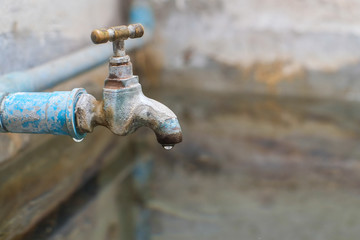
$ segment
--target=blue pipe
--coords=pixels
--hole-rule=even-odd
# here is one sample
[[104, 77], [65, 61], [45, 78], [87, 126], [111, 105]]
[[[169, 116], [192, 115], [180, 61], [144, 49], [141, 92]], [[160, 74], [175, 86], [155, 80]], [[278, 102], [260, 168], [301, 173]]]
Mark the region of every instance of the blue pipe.
[[68, 79], [91, 69], [106, 62], [109, 57], [111, 56], [112, 50], [109, 46], [94, 46], [79, 51], [75, 53], [58, 59], [28, 70], [10, 73], [0, 76], [0, 92], [29, 92], [42, 91], [52, 87]]
[[[28, 70], [10, 73], [0, 76], [0, 92], [28, 92], [43, 91], [80, 74], [90, 70], [106, 62], [112, 54], [112, 47], [107, 45], [97, 45], [95, 46], [89, 47], [72, 54]], [[128, 41], [126, 47], [130, 50], [142, 46], [151, 37], [151, 31], [147, 38]]]
[[69, 135], [77, 140], [84, 139], [85, 135], [78, 132], [76, 128], [75, 107], [80, 95], [87, 92], [83, 89], [78, 88], [71, 91], [43, 92], [36, 92], [28, 93], [24, 92], [12, 93], [4, 96], [1, 103], [0, 122], [0, 132], [29, 133], [63, 135]]

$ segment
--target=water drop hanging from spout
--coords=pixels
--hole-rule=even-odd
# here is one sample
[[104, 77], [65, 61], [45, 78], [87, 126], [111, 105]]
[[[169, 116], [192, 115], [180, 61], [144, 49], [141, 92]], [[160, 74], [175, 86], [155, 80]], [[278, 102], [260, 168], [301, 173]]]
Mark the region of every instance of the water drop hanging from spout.
[[163, 148], [166, 150], [170, 150], [175, 146], [173, 145], [163, 145]]

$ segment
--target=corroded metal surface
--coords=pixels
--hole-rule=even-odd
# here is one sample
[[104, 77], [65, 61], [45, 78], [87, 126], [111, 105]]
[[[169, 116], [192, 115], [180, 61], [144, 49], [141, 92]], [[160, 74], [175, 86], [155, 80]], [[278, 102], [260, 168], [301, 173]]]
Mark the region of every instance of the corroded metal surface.
[[164, 105], [152, 99], [146, 97], [142, 92], [141, 86], [139, 83], [135, 83], [126, 88], [118, 89], [104, 89], [104, 103], [105, 115], [107, 119], [107, 123], [110, 130], [119, 135], [126, 135], [133, 132], [139, 127], [144, 126], [151, 128], [156, 134], [158, 142], [163, 145], [173, 145], [182, 141], [181, 129], [176, 116], [171, 110]]
[[[103, 101], [97, 101], [93, 96], [86, 94], [81, 96], [76, 107], [77, 126], [82, 133], [91, 132], [95, 126], [100, 125], [107, 127], [115, 134], [123, 136], [133, 132], [140, 127], [144, 126], [150, 128], [155, 132], [158, 142], [163, 145], [165, 149], [170, 149], [176, 144], [182, 142], [182, 134], [180, 125], [175, 114], [168, 108], [164, 105], [152, 99], [148, 98], [143, 94], [142, 89], [137, 76], [133, 76], [132, 66], [129, 56], [125, 55], [123, 40], [131, 35], [110, 39], [115, 41], [113, 45], [114, 49], [114, 55], [110, 60], [108, 77], [105, 81], [105, 85], [103, 91]], [[106, 42], [98, 39], [96, 34], [100, 34], [96, 29], [92, 36], [94, 43], [101, 43]], [[138, 25], [131, 26], [136, 30]], [[142, 37], [136, 33], [135, 33], [132, 35]], [[117, 41], [123, 42], [120, 45]]]
[[92, 96], [88, 94], [83, 94], [80, 98], [76, 107], [76, 117], [79, 130], [83, 132], [92, 132], [95, 126], [100, 125], [107, 127], [114, 133], [123, 136], [133, 132], [141, 126], [145, 126], [151, 128], [156, 134], [158, 142], [165, 146], [171, 146], [182, 141], [182, 136], [181, 129], [176, 116], [171, 110], [164, 105], [152, 99], [146, 97], [142, 91], [141, 86], [138, 82], [137, 75], [122, 81], [125, 87], [116, 89], [110, 88], [104, 88], [103, 97], [103, 101], [98, 101]]

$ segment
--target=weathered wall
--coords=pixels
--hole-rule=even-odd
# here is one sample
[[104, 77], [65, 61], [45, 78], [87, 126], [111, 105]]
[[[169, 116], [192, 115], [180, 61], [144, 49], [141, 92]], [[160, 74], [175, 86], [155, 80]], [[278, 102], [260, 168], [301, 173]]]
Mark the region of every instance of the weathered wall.
[[[159, 152], [154, 175], [152, 199], [147, 203], [153, 213], [152, 230], [154, 240], [171, 239], [267, 239], [317, 239], [322, 240], [357, 239], [359, 235], [359, 204], [360, 128], [359, 124], [360, 68], [359, 2], [354, 0], [340, 1], [231, 0], [219, 1], [168, 1], [153, 1], [157, 14], [157, 41], [146, 51], [160, 58], [138, 54], [137, 64], [146, 62], [140, 69], [151, 79], [158, 75], [161, 79], [155, 82], [162, 88], [154, 96], [172, 108], [179, 117], [184, 133], [184, 142], [169, 152]], [[157, 75], [149, 72], [149, 65], [153, 69], [158, 69]]]
[[[151, 133], [148, 141], [153, 144], [149, 151], [159, 150], [153, 185], [153, 195], [147, 206], [153, 210], [153, 239], [314, 239], [357, 239], [359, 220], [359, 146], [360, 140], [358, 104], [347, 100], [358, 100], [360, 88], [358, 77], [360, 72], [358, 55], [360, 48], [358, 17], [359, 3], [354, 0], [341, 1], [229, 0], [210, 0], [188, 1], [153, 0], [157, 25], [156, 41], [133, 57], [135, 73], [140, 74], [141, 83], [159, 83], [163, 87], [157, 91], [145, 91], [166, 104], [178, 114], [184, 131], [184, 142], [168, 153], [159, 147]], [[6, 7], [6, 22], [0, 40], [2, 73], [29, 67], [72, 51], [89, 43], [88, 35], [91, 28], [111, 24], [114, 18], [103, 12], [116, 8], [107, 1], [83, 1], [60, 3], [42, 1], [40, 11], [32, 12], [35, 2], [23, 1], [16, 2], [4, 1], [4, 6], [20, 6], [16, 8]], [[41, 184], [43, 176], [34, 176], [30, 167], [11, 181], [3, 181], [3, 188], [14, 186], [32, 192], [32, 185], [26, 181], [36, 184], [35, 201], [43, 196], [58, 199], [56, 194], [47, 192], [63, 178], [50, 174], [57, 171], [54, 167], [46, 175], [51, 181]], [[1, 146], [2, 172], [6, 173], [12, 156], [31, 140], [37, 141], [41, 136], [9, 134], [0, 136], [6, 139]], [[110, 198], [96, 200], [89, 208], [89, 215], [84, 216], [86, 206], [73, 216], [59, 233], [59, 238], [66, 236], [89, 236], [70, 225], [77, 220], [97, 215], [96, 206], [106, 207], [105, 202], [115, 202], [111, 192]], [[30, 227], [19, 229], [24, 219], [16, 217], [18, 211], [32, 209], [33, 203], [22, 200], [21, 191], [7, 193], [20, 199], [3, 212], [12, 222], [11, 228], [21, 232]], [[66, 89], [81, 85], [99, 94], [105, 68], [100, 71], [98, 82], [88, 85], [88, 80], [94, 77], [93, 73], [59, 88]], [[52, 162], [62, 169], [71, 168], [76, 180], [87, 174], [74, 167], [77, 159], [58, 160]], [[116, 237], [119, 230], [111, 231], [111, 222], [118, 221], [112, 212], [105, 217], [111, 233]], [[91, 145], [76, 145], [60, 156], [88, 147], [97, 152]], [[47, 166], [46, 157], [37, 159], [35, 149], [33, 162]], [[96, 143], [98, 135], [91, 135], [81, 144]], [[26, 220], [35, 222], [47, 213], [41, 212], [37, 219], [31, 219], [31, 213]], [[14, 60], [20, 54], [25, 61], [21, 63]], [[49, 202], [44, 211], [51, 211], [53, 206]], [[67, 198], [71, 191], [65, 189], [63, 198]], [[64, 180], [66, 184], [76, 187], [73, 183]], [[17, 161], [26, 162], [26, 156]], [[49, 146], [46, 151], [56, 151]], [[4, 174], [3, 179], [13, 179]], [[101, 226], [101, 234], [107, 228]], [[82, 156], [85, 163], [90, 161]]]
[[6, 73], [12, 71], [26, 69], [66, 54], [90, 44], [90, 34], [93, 28], [111, 25], [119, 22], [121, 15], [120, 10], [119, 1], [115, 0], [89, 0], [72, 1], [68, 0], [62, 1], [48, 1], [44, 0], [36, 1], [16, 0], [18, 1], [6, 0], [0, 0], [0, 4], [2, 9], [2, 15], [0, 23], [0, 74]]
[[158, 14], [159, 42], [157, 46], [163, 54], [165, 68], [202, 67], [211, 68], [212, 60], [237, 68], [239, 74], [238, 81], [234, 82], [224, 80], [219, 82], [211, 79], [210, 89], [215, 90], [219, 88], [227, 90], [266, 93], [277, 93], [285, 95], [313, 96], [322, 97], [335, 97], [343, 99], [358, 100], [360, 85], [357, 77], [359, 72], [360, 32], [359, 16], [360, 2], [353, 0], [340, 1], [334, 0], [302, 1], [294, 0], [290, 1], [284, 0], [210, 0], [192, 1], [180, 0], [176, 1], [153, 1]]

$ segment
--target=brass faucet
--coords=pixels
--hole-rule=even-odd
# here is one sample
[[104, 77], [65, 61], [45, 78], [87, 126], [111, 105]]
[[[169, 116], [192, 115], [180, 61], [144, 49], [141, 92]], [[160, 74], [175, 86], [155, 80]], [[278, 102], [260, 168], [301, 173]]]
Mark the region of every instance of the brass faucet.
[[139, 38], [143, 36], [144, 32], [144, 27], [140, 24], [132, 24], [128, 26], [119, 26], [106, 29], [97, 29], [92, 32], [91, 37], [92, 41], [96, 44], [106, 43], [107, 41], [113, 42], [113, 48], [114, 54], [109, 61], [109, 74], [104, 84], [103, 93], [103, 100], [98, 101], [90, 94], [82, 94], [77, 102], [75, 111], [78, 131], [82, 133], [92, 132], [94, 127], [98, 125], [104, 126], [111, 130], [115, 134], [124, 136], [143, 126], [151, 128], [155, 132], [158, 142], [166, 149], [170, 149], [176, 144], [182, 142], [182, 134], [180, 125], [176, 116], [171, 110], [164, 105], [152, 99], [148, 98], [143, 94], [141, 86], [139, 82], [138, 76], [133, 75], [133, 71], [129, 56], [125, 52], [124, 41], [129, 38]]

